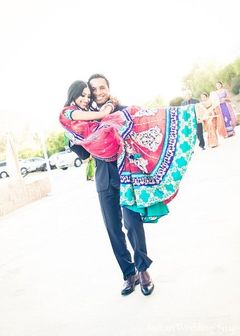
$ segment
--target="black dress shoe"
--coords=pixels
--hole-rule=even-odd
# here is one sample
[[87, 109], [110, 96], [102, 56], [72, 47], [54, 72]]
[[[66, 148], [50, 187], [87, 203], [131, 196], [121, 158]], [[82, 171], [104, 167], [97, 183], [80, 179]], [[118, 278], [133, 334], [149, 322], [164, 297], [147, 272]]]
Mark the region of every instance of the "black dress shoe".
[[124, 283], [123, 288], [121, 292], [122, 295], [125, 296], [130, 294], [135, 290], [135, 286], [139, 284], [139, 278], [138, 274], [134, 274], [136, 275], [132, 275], [127, 278]]
[[139, 272], [139, 277], [140, 285], [142, 293], [146, 296], [151, 294], [154, 288], [154, 285], [152, 281], [148, 272], [146, 271], [142, 271], [144, 272]]

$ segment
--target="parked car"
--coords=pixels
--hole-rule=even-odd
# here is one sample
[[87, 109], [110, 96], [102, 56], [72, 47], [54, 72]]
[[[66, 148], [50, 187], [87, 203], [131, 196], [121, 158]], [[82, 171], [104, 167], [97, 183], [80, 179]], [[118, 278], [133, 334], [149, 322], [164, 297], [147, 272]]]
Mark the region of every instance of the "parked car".
[[69, 149], [66, 150], [61, 152], [59, 152], [54, 154], [49, 157], [49, 161], [51, 168], [54, 168], [55, 167], [63, 170], [73, 166], [78, 167], [80, 167], [82, 164], [82, 160], [73, 152]]
[[52, 154], [49, 158], [49, 164], [51, 169], [55, 169], [57, 168], [56, 165], [56, 161], [59, 154], [60, 153], [56, 153]]
[[21, 173], [24, 169], [24, 171], [27, 171], [27, 173], [39, 171], [46, 171], [47, 169], [47, 167], [45, 159], [40, 157], [33, 157], [31, 158], [25, 159], [20, 162], [21, 168]]
[[0, 164], [0, 178], [5, 178], [9, 176], [7, 171], [6, 162], [7, 161], [1, 161]]
[[[7, 162], [5, 161], [0, 161], [0, 178], [5, 178], [9, 177], [8, 167], [7, 166]], [[28, 172], [26, 167], [21, 166], [21, 161], [19, 161], [20, 167], [20, 171], [22, 175], [22, 176], [26, 176]]]

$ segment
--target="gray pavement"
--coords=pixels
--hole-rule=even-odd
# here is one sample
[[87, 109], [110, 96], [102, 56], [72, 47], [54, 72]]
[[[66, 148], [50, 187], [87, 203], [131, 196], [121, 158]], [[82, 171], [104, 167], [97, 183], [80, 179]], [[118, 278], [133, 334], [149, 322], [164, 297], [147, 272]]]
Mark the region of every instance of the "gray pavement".
[[150, 270], [156, 288], [150, 297], [143, 296], [138, 288], [129, 297], [121, 297], [122, 277], [113, 255], [100, 213], [94, 182], [85, 181], [85, 168], [51, 172], [52, 193], [47, 197], [24, 207], [0, 219], [0, 336], [109, 336], [147, 335], [154, 336], [240, 336], [240, 203], [239, 199], [240, 181], [240, 127], [238, 126], [236, 136], [228, 139], [222, 139], [219, 147], [202, 151], [197, 147], [177, 197], [170, 205], [170, 213], [157, 224], [145, 224], [149, 255], [154, 261]]

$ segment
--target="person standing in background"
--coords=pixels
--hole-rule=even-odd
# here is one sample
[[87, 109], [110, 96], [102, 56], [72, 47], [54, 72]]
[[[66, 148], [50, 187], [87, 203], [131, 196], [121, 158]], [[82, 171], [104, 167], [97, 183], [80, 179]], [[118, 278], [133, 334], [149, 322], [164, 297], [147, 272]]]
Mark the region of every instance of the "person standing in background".
[[196, 110], [197, 118], [199, 118], [203, 120], [205, 131], [206, 129], [207, 135], [207, 139], [208, 147], [212, 148], [217, 147], [219, 142], [218, 139], [217, 129], [219, 114], [219, 109], [213, 102], [209, 96], [210, 95], [206, 92], [202, 92], [200, 96], [201, 102], [198, 104], [196, 104]]
[[212, 95], [215, 93], [219, 101], [219, 105], [221, 113], [223, 117], [224, 124], [226, 132], [225, 131], [226, 135], [225, 137], [229, 137], [234, 135], [235, 133], [234, 129], [237, 123], [237, 120], [235, 112], [233, 109], [230, 98], [229, 93], [224, 87], [222, 82], [218, 81], [216, 84], [216, 90]]
[[[197, 117], [197, 137], [199, 141], [199, 147], [205, 150], [205, 142], [203, 132], [203, 121], [201, 117], [200, 119], [200, 115], [198, 116]], [[199, 100], [192, 97], [192, 93], [191, 90], [186, 90], [184, 95], [184, 99], [181, 104], [183, 106], [192, 104], [196, 105], [195, 104], [199, 103]]]

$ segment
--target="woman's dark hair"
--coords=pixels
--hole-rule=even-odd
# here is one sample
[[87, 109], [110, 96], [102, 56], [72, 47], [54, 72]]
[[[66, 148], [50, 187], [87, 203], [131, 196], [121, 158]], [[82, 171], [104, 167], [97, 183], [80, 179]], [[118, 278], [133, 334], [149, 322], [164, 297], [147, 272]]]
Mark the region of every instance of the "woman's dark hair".
[[66, 102], [64, 106], [68, 106], [73, 102], [80, 96], [81, 96], [83, 91], [87, 86], [87, 84], [83, 81], [79, 80], [75, 80], [70, 86], [68, 90], [68, 97]]
[[223, 82], [219, 81], [216, 82], [218, 83], [222, 86], [223, 86]]
[[90, 82], [92, 79], [96, 79], [101, 78], [105, 80], [109, 89], [110, 85], [108, 80], [104, 75], [97, 73], [96, 73], [91, 76], [90, 77], [88, 80], [88, 84], [90, 88], [91, 87]]

